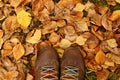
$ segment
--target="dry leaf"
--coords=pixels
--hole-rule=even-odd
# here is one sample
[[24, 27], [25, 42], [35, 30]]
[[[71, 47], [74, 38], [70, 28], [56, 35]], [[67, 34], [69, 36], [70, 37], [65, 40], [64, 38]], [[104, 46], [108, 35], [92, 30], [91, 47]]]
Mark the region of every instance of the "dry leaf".
[[92, 26], [91, 32], [95, 35], [98, 39], [103, 40], [103, 36], [102, 32], [98, 31], [98, 27], [96, 26]]
[[6, 80], [14, 80], [16, 77], [17, 79], [17, 77], [19, 73], [18, 71], [10, 71], [4, 74], [6, 74]]
[[82, 0], [60, 0], [60, 1], [57, 5], [61, 10], [65, 10], [63, 9], [65, 8], [71, 9], [80, 1]]
[[109, 47], [114, 48], [118, 46], [118, 44], [117, 44], [115, 39], [110, 39], [106, 41], [108, 42], [107, 43]]
[[95, 24], [99, 26], [101, 26], [102, 15], [100, 15], [96, 13], [97, 14], [94, 14], [91, 18], [91, 19], [93, 22]]
[[25, 53], [25, 50], [22, 44], [20, 43], [15, 46], [14, 47], [12, 53], [13, 51], [13, 55], [15, 59], [15, 60], [19, 60]]
[[110, 15], [109, 19], [112, 21], [114, 21], [118, 19], [119, 17], [120, 19], [120, 10], [117, 10], [113, 11], [114, 12]]
[[28, 55], [34, 52], [34, 48], [32, 44], [28, 43], [27, 43], [24, 45], [25, 49], [25, 55]]
[[59, 42], [60, 38], [60, 34], [59, 36], [58, 34], [54, 32], [52, 33], [51, 34], [49, 38], [49, 40], [52, 44], [53, 43]]
[[62, 39], [60, 42], [59, 46], [62, 48], [64, 48], [64, 49], [70, 46], [71, 44], [71, 42], [70, 41], [66, 39]]
[[72, 34], [74, 35], [65, 35], [65, 39], [67, 39], [71, 41], [75, 41], [78, 36], [77, 34]]
[[112, 31], [112, 20], [111, 22], [108, 18], [108, 15], [106, 13], [104, 16], [103, 14], [102, 20], [102, 24], [105, 29], [109, 31]]
[[81, 46], [82, 45], [84, 45], [87, 40], [88, 39], [82, 36], [78, 36], [76, 39], [76, 43]]
[[19, 24], [20, 24], [22, 29], [24, 29], [28, 28], [28, 27], [31, 22], [31, 18], [32, 20], [31, 16], [32, 15], [24, 10], [21, 10], [17, 15], [17, 19]]
[[119, 64], [120, 64], [120, 57], [112, 53], [108, 53], [107, 55], [106, 53], [106, 57], [114, 62], [114, 63]]
[[104, 69], [100, 71], [98, 71], [96, 72], [97, 78], [97, 80], [107, 80], [107, 79], [109, 75], [109, 71], [105, 69]]
[[8, 31], [13, 31], [19, 27], [19, 25], [17, 21], [17, 17], [15, 16], [8, 16], [5, 20], [2, 25], [3, 31], [4, 29], [6, 34]]
[[86, 22], [84, 21], [78, 21], [80, 22], [75, 22], [76, 24], [77, 30], [81, 32], [86, 31], [88, 31], [88, 26]]
[[4, 31], [0, 29], [0, 38], [2, 38], [4, 33]]
[[115, 66], [114, 62], [109, 59], [106, 59], [105, 63], [103, 63], [107, 66], [113, 66], [114, 67]]
[[31, 74], [27, 73], [27, 75], [26, 80], [33, 80], [33, 76]]
[[41, 29], [34, 29], [36, 30], [31, 30], [33, 31], [29, 32], [26, 38], [26, 42], [31, 43], [33, 44], [38, 43], [41, 38]]
[[2, 57], [10, 56], [12, 53], [12, 49], [2, 49], [1, 51]]
[[64, 33], [67, 35], [74, 35], [75, 31], [74, 27], [72, 26], [66, 26], [64, 29]]
[[3, 38], [0, 38], [0, 49], [2, 48], [3, 42], [4, 44]]
[[11, 5], [16, 8], [20, 6], [20, 7], [25, 5], [31, 1], [32, 0], [10, 0], [10, 5]]
[[115, 6], [116, 4], [115, 0], [106, 0], [108, 5], [110, 5]]
[[44, 1], [46, 0], [32, 0], [32, 12], [33, 12], [35, 16], [39, 16], [39, 12], [43, 10], [44, 8]]
[[12, 43], [8, 40], [4, 42], [3, 48], [6, 49], [12, 49], [13, 48]]
[[99, 64], [103, 64], [106, 60], [106, 56], [104, 52], [101, 50], [99, 50], [96, 55], [95, 57], [95, 61]]
[[79, 11], [83, 11], [85, 9], [85, 5], [81, 4], [82, 3], [77, 3], [74, 9], [72, 10]]
[[65, 20], [58, 20], [57, 22], [57, 26], [60, 27], [64, 27], [66, 24]]
[[116, 2], [120, 4], [120, 0], [115, 0]]

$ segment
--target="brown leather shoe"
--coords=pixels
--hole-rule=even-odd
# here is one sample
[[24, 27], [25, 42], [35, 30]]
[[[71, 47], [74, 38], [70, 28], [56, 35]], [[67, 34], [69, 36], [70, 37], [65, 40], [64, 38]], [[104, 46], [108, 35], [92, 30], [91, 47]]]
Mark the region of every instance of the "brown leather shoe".
[[58, 76], [59, 64], [59, 60], [58, 55], [55, 49], [51, 47], [46, 47], [41, 50], [40, 51], [37, 56], [35, 70], [35, 75], [36, 73], [35, 77], [35, 80], [58, 80]]
[[84, 80], [85, 70], [85, 65], [83, 57], [78, 48], [74, 47], [70, 47], [66, 49], [62, 58], [61, 63], [61, 75], [60, 79], [63, 80]]

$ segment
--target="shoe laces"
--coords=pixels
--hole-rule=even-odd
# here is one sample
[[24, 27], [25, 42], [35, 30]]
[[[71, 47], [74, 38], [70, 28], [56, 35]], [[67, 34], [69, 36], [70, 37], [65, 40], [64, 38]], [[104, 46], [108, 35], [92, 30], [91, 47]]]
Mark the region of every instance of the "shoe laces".
[[78, 80], [78, 74], [79, 76], [78, 72], [78, 68], [72, 66], [68, 66], [64, 68], [64, 70], [62, 74], [63, 74], [61, 78], [63, 79], [61, 80]]
[[43, 67], [42, 66], [41, 76], [40, 80], [58, 80], [58, 76], [57, 75], [58, 73], [55, 69], [55, 68], [47, 66]]

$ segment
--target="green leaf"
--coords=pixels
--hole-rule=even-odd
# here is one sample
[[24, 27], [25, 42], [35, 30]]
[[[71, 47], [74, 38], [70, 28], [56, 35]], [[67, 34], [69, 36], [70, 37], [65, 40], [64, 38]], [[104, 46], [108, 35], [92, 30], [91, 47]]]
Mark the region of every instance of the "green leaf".
[[87, 69], [86, 71], [85, 80], [97, 80], [95, 72], [93, 70]]

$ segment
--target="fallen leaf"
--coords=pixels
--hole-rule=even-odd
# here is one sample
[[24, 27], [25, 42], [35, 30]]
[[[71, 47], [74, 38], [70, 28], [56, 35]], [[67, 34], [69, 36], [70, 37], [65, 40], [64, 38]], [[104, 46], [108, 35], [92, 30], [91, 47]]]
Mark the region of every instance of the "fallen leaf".
[[112, 21], [114, 21], [118, 19], [119, 17], [120, 19], [120, 10], [117, 10], [113, 11], [114, 12], [110, 15], [109, 19]]
[[31, 30], [33, 31], [29, 32], [26, 38], [26, 42], [31, 43], [33, 44], [38, 43], [41, 38], [41, 29], [34, 29], [36, 30]]
[[27, 75], [26, 80], [33, 80], [33, 76], [31, 74], [27, 73]]
[[114, 48], [118, 46], [118, 44], [117, 44], [115, 39], [110, 39], [106, 41], [108, 42], [107, 43], [109, 47]]
[[64, 49], [70, 46], [71, 44], [71, 42], [70, 41], [66, 39], [62, 39], [60, 42], [59, 46], [62, 48], [64, 48]]
[[13, 55], [15, 59], [15, 60], [19, 60], [25, 53], [25, 50], [22, 44], [20, 43], [15, 46], [14, 47], [12, 53], [13, 51]]
[[120, 64], [120, 57], [112, 53], [108, 53], [107, 55], [106, 53], [106, 57], [114, 62], [114, 63], [119, 64]]
[[76, 39], [76, 43], [81, 46], [82, 45], [84, 45], [87, 40], [87, 38], [85, 38], [82, 36], [78, 36]]
[[120, 4], [120, 0], [115, 0], [116, 2]]
[[114, 68], [115, 65], [113, 61], [109, 59], [106, 59], [105, 63], [103, 63], [107, 66], [113, 66]]
[[99, 50], [96, 55], [95, 57], [95, 61], [99, 64], [103, 64], [106, 60], [106, 56], [104, 52], [101, 50]]
[[72, 10], [79, 11], [83, 11], [85, 9], [85, 5], [81, 4], [82, 3], [77, 3], [74, 9]]
[[3, 38], [0, 38], [0, 49], [2, 48], [3, 42], [4, 44]]
[[97, 80], [107, 80], [107, 79], [109, 75], [109, 71], [105, 69], [104, 69], [100, 71], [98, 71], [96, 72], [97, 78]]
[[4, 33], [4, 31], [0, 29], [0, 38], [2, 38]]
[[106, 13], [104, 16], [103, 14], [102, 21], [101, 22], [104, 28], [109, 31], [112, 31], [112, 20], [111, 22], [108, 18], [108, 15]]
[[12, 49], [2, 49], [1, 52], [2, 57], [10, 56], [12, 53]]
[[86, 22], [84, 21], [79, 21], [74, 23], [76, 23], [77, 30], [81, 32], [86, 31], [88, 31], [88, 26]]
[[28, 28], [28, 27], [31, 22], [31, 18], [32, 20], [31, 16], [32, 15], [24, 10], [21, 10], [17, 15], [17, 19], [19, 24], [20, 24], [22, 29], [24, 29]]
[[49, 38], [49, 40], [52, 44], [53, 43], [59, 42], [60, 38], [60, 34], [59, 36], [58, 34], [54, 32], [52, 33], [51, 34]]
[[13, 31], [19, 27], [19, 25], [17, 21], [17, 17], [15, 16], [8, 16], [5, 20], [2, 25], [3, 31], [4, 29], [6, 34], [8, 31]]

